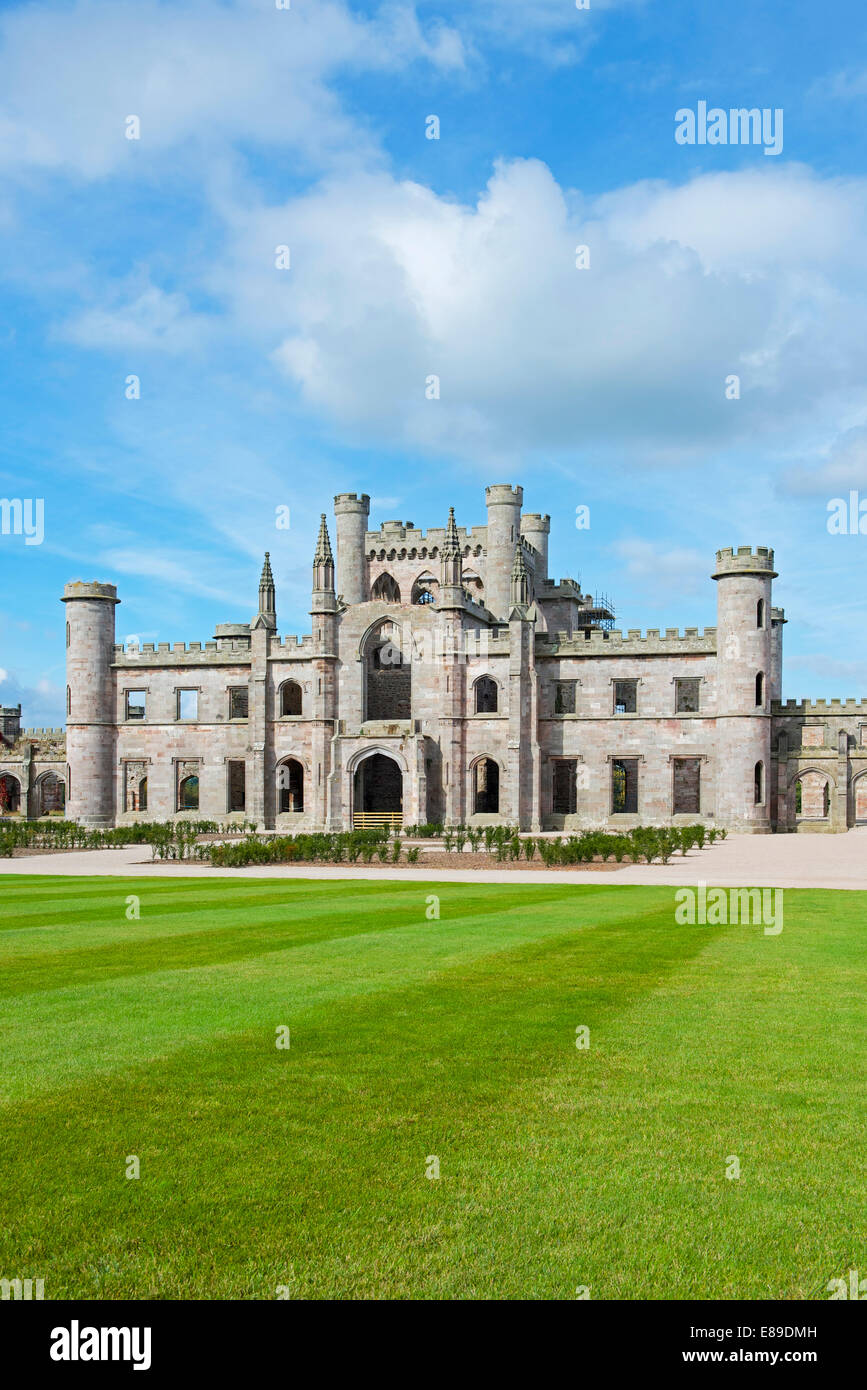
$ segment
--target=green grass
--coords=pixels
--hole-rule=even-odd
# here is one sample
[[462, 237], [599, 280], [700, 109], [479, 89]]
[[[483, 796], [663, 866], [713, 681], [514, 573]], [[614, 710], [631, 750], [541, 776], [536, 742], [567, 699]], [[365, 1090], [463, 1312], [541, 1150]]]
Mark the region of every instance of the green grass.
[[[68, 879], [21, 876], [0, 880], [0, 1104], [0, 1277], [44, 1277], [46, 1298], [272, 1298], [281, 1284], [296, 1298], [572, 1298], [585, 1285], [594, 1299], [827, 1298], [827, 1280], [867, 1266], [864, 1219], [866, 964], [863, 894], [786, 891], [783, 934], [767, 938], [760, 927], [677, 927], [672, 888], [205, 879]], [[124, 916], [128, 893], [141, 897], [140, 920]], [[440, 895], [440, 921], [424, 916], [429, 893]], [[590, 1050], [574, 1047], [578, 1025], [590, 1026]], [[142, 1163], [138, 1181], [125, 1178], [128, 1154]], [[291, 1028], [291, 1048], [274, 1046], [280, 1025]], [[738, 1155], [742, 1176], [726, 1179], [728, 1156]], [[425, 1178], [430, 1155], [439, 1158], [440, 1179]]]

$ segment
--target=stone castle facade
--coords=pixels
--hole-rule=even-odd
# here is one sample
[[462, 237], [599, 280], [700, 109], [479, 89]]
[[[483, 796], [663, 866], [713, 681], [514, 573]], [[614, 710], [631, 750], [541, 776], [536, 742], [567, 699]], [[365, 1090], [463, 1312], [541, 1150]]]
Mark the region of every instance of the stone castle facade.
[[[313, 560], [310, 633], [300, 637], [278, 635], [274, 581], [266, 555], [256, 615], [249, 624], [220, 624], [211, 642], [137, 647], [115, 645], [116, 587], [107, 583], [74, 581], [64, 591], [67, 621], [66, 814], [95, 827], [179, 816], [295, 832], [387, 823], [509, 823], [530, 831], [702, 822], [741, 831], [842, 831], [867, 819], [867, 702], [781, 702], [783, 611], [773, 606], [774, 553], [766, 548], [721, 549], [716, 555], [718, 625], [708, 629], [616, 631], [610, 601], [548, 576], [549, 516], [522, 512], [522, 488], [499, 484], [486, 489], [487, 523], [468, 530], [454, 523], [424, 531], [398, 520], [368, 530], [369, 497], [349, 493], [335, 497], [336, 565], [324, 514]], [[0, 779], [17, 776], [7, 747], [0, 749]], [[29, 792], [22, 810], [39, 815], [40, 800]]]

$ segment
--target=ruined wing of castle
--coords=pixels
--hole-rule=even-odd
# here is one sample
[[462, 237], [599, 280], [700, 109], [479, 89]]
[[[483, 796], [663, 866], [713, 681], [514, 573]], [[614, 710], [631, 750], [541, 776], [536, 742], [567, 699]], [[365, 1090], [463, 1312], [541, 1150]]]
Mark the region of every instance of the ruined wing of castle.
[[[278, 636], [274, 580], [266, 555], [256, 614], [249, 624], [220, 624], [211, 643], [115, 646], [116, 587], [107, 583], [74, 581], [66, 586], [68, 703], [65, 768], [67, 815], [94, 827], [181, 816], [293, 831], [377, 825], [507, 823], [527, 831], [699, 821], [753, 833], [775, 830], [841, 831], [867, 819], [867, 702], [781, 702], [783, 611], [773, 606], [774, 553], [766, 547], [723, 549], [716, 554], [717, 628], [616, 631], [610, 601], [583, 592], [579, 582], [548, 578], [549, 516], [522, 513], [522, 488], [496, 484], [486, 490], [487, 524], [466, 530], [454, 522], [425, 532], [399, 520], [368, 530], [369, 497], [350, 493], [335, 497], [337, 565], [323, 514], [313, 562], [310, 634]], [[55, 775], [31, 739], [26, 769], [14, 761], [24, 734], [0, 750], [7, 795], [17, 775], [19, 814], [44, 812], [40, 783]]]

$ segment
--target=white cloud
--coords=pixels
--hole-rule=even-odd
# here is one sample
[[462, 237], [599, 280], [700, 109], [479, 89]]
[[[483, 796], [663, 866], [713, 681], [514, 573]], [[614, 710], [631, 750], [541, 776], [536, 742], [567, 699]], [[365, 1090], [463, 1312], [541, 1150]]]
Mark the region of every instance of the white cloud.
[[850, 489], [867, 488], [867, 427], [858, 427], [846, 431], [836, 439], [828, 449], [816, 458], [812, 466], [802, 463], [784, 470], [780, 477], [781, 490], [797, 496], [847, 496]]
[[[229, 300], [242, 331], [273, 345], [274, 360], [314, 409], [350, 432], [410, 446], [480, 457], [630, 439], [646, 441], [647, 455], [799, 429], [811, 414], [838, 418], [860, 397], [867, 361], [863, 330], [867, 239], [867, 183], [822, 179], [804, 169], [697, 176], [681, 187], [643, 183], [591, 201], [563, 190], [539, 160], [502, 162], [474, 206], [380, 172], [333, 176], [280, 208], [226, 199], [221, 209], [231, 228], [233, 250], [209, 272], [206, 289]], [[292, 244], [291, 288], [278, 294], [268, 250], [284, 239]], [[741, 376], [741, 400], [725, 400], [725, 378], [733, 372]], [[575, 247], [590, 246], [590, 269], [575, 269]], [[426, 399], [425, 382], [433, 373], [440, 378], [440, 399]]]
[[[343, 151], [355, 161], [376, 154], [374, 143], [344, 113], [325, 83], [338, 72], [399, 69], [420, 58], [445, 70], [461, 66], [464, 57], [458, 34], [439, 23], [424, 33], [409, 5], [386, 6], [370, 20], [354, 14], [343, 0], [297, 0], [287, 11], [252, 0], [216, 5], [210, 0], [136, 0], [135, 5], [118, 5], [112, 0], [79, 0], [72, 4], [31, 6], [3, 14], [0, 24], [0, 167], [60, 170], [93, 180], [120, 170], [137, 178], [163, 151], [189, 145], [196, 164], [228, 142], [251, 140], [267, 146], [290, 146], [312, 158], [335, 158]], [[126, 139], [125, 121], [132, 114], [141, 120], [141, 140]]]
[[681, 594], [699, 592], [707, 586], [709, 569], [708, 554], [693, 548], [671, 547], [638, 538], [626, 538], [614, 543], [611, 548], [623, 563], [626, 578], [645, 596], [670, 603], [672, 593]]
[[59, 335], [80, 347], [108, 350], [158, 350], [172, 354], [185, 353], [195, 348], [208, 332], [214, 332], [213, 321], [207, 316], [191, 312], [186, 296], [179, 293], [168, 293], [153, 285], [148, 284], [123, 302], [116, 290], [112, 295], [113, 303], [85, 310], [69, 319], [59, 330]]

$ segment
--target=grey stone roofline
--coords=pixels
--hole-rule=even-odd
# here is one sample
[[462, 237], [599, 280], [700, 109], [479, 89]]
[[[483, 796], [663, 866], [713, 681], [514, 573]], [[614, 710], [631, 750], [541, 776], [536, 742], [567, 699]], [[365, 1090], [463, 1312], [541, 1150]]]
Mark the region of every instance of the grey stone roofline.
[[645, 655], [717, 654], [716, 627], [710, 627], [700, 633], [698, 628], [666, 629], [664, 637], [658, 629], [650, 629], [643, 635], [640, 629], [628, 630], [626, 637], [618, 630], [605, 631], [594, 629], [584, 629], [590, 636], [576, 636], [567, 632], [541, 633], [536, 636], [536, 651], [540, 656], [551, 655], [600, 656]]

